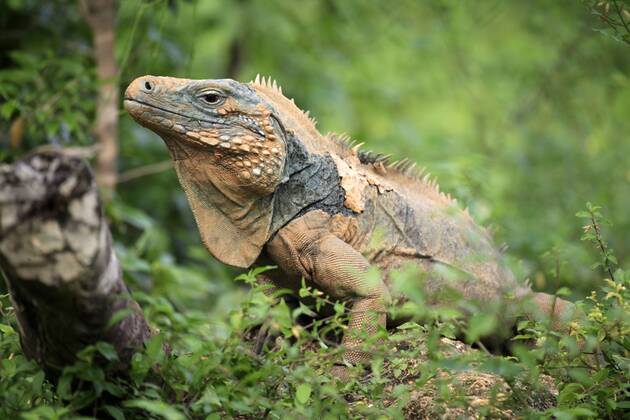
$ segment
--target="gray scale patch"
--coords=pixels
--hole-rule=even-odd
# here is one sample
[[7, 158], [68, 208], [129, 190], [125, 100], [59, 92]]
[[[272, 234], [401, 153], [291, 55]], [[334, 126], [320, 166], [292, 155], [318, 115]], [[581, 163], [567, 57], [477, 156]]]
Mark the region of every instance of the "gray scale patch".
[[274, 195], [274, 212], [272, 218], [271, 230], [275, 233], [290, 221], [310, 211], [317, 210], [322, 210], [330, 214], [343, 214], [348, 215], [356, 214], [343, 205], [345, 194], [340, 184], [340, 180], [335, 163], [330, 155], [314, 155], [309, 153], [294, 135], [289, 135], [287, 143], [287, 163], [285, 167], [285, 181], [279, 185]]

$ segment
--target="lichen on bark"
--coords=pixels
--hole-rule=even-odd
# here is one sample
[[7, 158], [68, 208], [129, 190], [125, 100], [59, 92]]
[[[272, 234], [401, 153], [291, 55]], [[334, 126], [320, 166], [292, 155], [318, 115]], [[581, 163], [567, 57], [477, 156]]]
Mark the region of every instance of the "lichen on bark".
[[[0, 165], [0, 268], [3, 274], [16, 312], [23, 351], [48, 371], [57, 370], [73, 362], [77, 351], [98, 341], [107, 341], [115, 347], [119, 355], [121, 368], [125, 367], [133, 352], [152, 334], [139, 306], [130, 296], [122, 278], [121, 268], [113, 250], [110, 231], [102, 212], [94, 178], [88, 166], [82, 159], [60, 151], [47, 150], [34, 153], [11, 165]], [[114, 325], [109, 325], [112, 315], [124, 309], [129, 314]]]

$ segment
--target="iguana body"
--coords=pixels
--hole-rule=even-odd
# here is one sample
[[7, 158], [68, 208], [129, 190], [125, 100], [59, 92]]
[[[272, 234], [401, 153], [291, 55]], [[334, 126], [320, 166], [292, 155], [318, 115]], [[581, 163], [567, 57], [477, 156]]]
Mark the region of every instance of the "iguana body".
[[[248, 84], [227, 80], [194, 80], [147, 76], [134, 80], [125, 94], [125, 108], [139, 123], [161, 135], [171, 152], [179, 178], [191, 205], [205, 246], [219, 260], [238, 267], [249, 267], [257, 262], [270, 260], [279, 268], [264, 278], [277, 286], [298, 290], [302, 279], [336, 299], [344, 300], [350, 303], [349, 331], [344, 338], [346, 360], [356, 362], [368, 359], [368, 355], [356, 349], [359, 341], [352, 332], [363, 331], [371, 334], [386, 323], [386, 310], [392, 300], [388, 273], [411, 263], [424, 273], [424, 290], [430, 304], [440, 304], [445, 288], [455, 288], [467, 301], [476, 301], [484, 305], [502, 303], [508, 308], [515, 308], [511, 303], [532, 296], [540, 313], [549, 315], [553, 306], [558, 314], [568, 309], [566, 301], [553, 304], [550, 295], [537, 294], [518, 282], [506, 267], [486, 231], [480, 227], [429, 179], [410, 175], [406, 164], [388, 165], [386, 160], [362, 152], [338, 135], [321, 136], [310, 118], [280, 92], [277, 84], [258, 79]], [[367, 281], [365, 273], [371, 265], [378, 267], [383, 275], [379, 281]], [[505, 313], [506, 330], [510, 328], [517, 315], [533, 316], [513, 310]]]

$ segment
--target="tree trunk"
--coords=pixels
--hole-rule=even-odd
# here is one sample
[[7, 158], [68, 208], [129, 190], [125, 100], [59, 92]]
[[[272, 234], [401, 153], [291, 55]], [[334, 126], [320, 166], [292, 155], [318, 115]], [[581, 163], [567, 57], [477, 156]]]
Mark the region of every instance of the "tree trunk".
[[[79, 158], [56, 151], [40, 152], [35, 153], [12, 165], [0, 165], [0, 269], [4, 275], [17, 316], [21, 341], [24, 353], [49, 371], [57, 370], [73, 362], [77, 351], [97, 341], [107, 341], [116, 348], [123, 369], [133, 353], [151, 334], [138, 303], [130, 298], [123, 280], [120, 266], [112, 247], [110, 231], [101, 211], [96, 185], [88, 166]], [[111, 317], [122, 309], [127, 316], [113, 325], [109, 325]]]
[[108, 202], [111, 198], [116, 185], [118, 148], [117, 138], [118, 132], [118, 106], [119, 98], [117, 66], [115, 58], [115, 34], [116, 0], [80, 0], [81, 13], [93, 32], [94, 54], [99, 85], [99, 91], [96, 112], [95, 133], [98, 145], [96, 168], [96, 179], [101, 190], [103, 199]]

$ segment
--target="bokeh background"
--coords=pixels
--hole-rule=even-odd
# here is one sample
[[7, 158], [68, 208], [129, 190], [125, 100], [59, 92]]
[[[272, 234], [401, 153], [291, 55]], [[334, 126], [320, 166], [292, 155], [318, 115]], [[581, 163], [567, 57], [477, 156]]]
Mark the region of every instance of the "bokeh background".
[[[580, 241], [582, 222], [574, 216], [589, 201], [602, 206], [604, 215], [613, 222], [603, 233], [620, 260], [630, 252], [630, 49], [597, 15], [596, 2], [574, 0], [484, 1], [435, 0], [409, 1], [154, 0], [117, 2], [115, 32], [116, 83], [120, 92], [137, 76], [148, 74], [196, 78], [231, 78], [248, 82], [258, 73], [274, 77], [290, 97], [317, 118], [320, 131], [345, 132], [365, 143], [365, 148], [418, 162], [438, 177], [441, 188], [455, 196], [480, 224], [492, 227], [497, 243], [507, 243], [510, 263], [521, 278], [529, 278], [537, 289], [552, 292], [567, 285], [579, 299], [595, 287], [602, 275], [590, 268], [598, 258], [591, 246]], [[89, 147], [96, 141], [93, 130], [98, 89], [103, 80], [98, 80], [93, 57], [93, 36], [75, 1], [6, 0], [0, 3], [0, 159], [10, 161], [40, 144]], [[229, 305], [235, 271], [215, 261], [202, 247], [191, 215], [161, 139], [132, 122], [119, 105], [118, 180], [113, 198], [106, 206], [128, 282], [136, 289], [167, 297], [179, 308]]]

